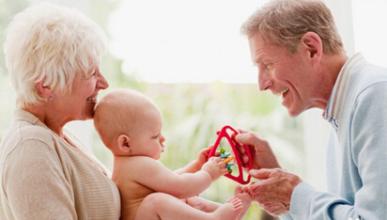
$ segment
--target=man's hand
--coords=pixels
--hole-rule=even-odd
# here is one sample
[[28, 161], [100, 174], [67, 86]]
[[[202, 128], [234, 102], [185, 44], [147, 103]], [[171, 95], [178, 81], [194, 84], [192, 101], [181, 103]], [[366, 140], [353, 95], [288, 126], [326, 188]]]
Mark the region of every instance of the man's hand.
[[295, 187], [300, 183], [301, 183], [301, 179], [297, 176], [293, 174], [286, 172], [278, 168], [270, 169], [250, 170], [250, 175], [261, 181], [256, 182], [244, 187], [255, 200], [270, 214], [276, 216], [286, 213], [289, 209], [290, 205], [291, 196]]
[[[246, 145], [250, 147], [251, 152], [253, 159], [253, 168], [257, 169], [266, 168], [279, 168], [280, 166], [267, 141], [261, 139], [255, 134], [251, 132], [240, 131], [240, 133], [235, 136], [236, 141], [242, 145]], [[244, 148], [240, 148], [240, 152], [242, 155], [242, 159], [245, 165], [248, 163], [248, 158]]]

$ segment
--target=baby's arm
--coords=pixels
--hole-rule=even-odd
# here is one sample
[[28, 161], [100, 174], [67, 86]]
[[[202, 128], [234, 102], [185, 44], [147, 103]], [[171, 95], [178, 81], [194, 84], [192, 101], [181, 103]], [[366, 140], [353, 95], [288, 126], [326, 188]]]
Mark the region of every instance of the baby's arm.
[[190, 162], [190, 163], [183, 167], [175, 171], [175, 172], [179, 174], [186, 173], [193, 173], [199, 171], [205, 162], [207, 162], [209, 158], [209, 152], [210, 152], [212, 147], [210, 145], [210, 147], [202, 149], [199, 153], [198, 158]]
[[134, 157], [132, 161], [132, 168], [130, 172], [134, 172], [135, 180], [139, 183], [148, 187], [158, 192], [162, 192], [170, 194], [179, 198], [185, 198], [194, 196], [205, 190], [214, 180], [228, 172], [223, 161], [219, 158], [211, 158], [208, 162], [203, 165], [202, 169], [194, 173], [188, 173], [178, 174], [170, 170], [158, 161], [147, 157]]

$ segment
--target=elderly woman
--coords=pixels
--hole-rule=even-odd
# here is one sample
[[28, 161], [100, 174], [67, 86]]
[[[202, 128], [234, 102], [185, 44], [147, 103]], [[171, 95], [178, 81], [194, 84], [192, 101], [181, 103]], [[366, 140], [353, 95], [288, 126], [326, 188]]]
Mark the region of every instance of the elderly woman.
[[68, 121], [90, 119], [93, 115], [97, 95], [100, 90], [109, 87], [99, 68], [99, 60], [105, 45], [103, 33], [98, 26], [86, 17], [73, 9], [44, 4], [31, 7], [16, 15], [10, 24], [4, 46], [7, 66], [16, 94], [17, 108], [13, 124], [2, 141], [0, 148], [0, 207], [0, 219], [87, 219], [100, 220], [119, 219], [120, 207], [120, 199], [118, 190], [107, 174], [106, 169], [92, 157], [83, 151], [62, 129]]

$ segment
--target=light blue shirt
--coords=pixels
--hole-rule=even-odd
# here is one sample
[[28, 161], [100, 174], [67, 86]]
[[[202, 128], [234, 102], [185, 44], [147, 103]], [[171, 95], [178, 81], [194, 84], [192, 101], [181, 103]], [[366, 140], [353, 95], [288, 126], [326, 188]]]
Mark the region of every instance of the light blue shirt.
[[290, 210], [285, 219], [303, 220], [326, 219], [345, 220], [350, 219], [354, 220], [361, 219], [372, 220], [387, 219], [387, 69], [368, 64], [360, 54], [356, 54], [348, 60], [341, 70], [332, 92], [324, 117], [333, 127], [327, 149], [327, 192], [320, 192], [304, 182], [298, 185], [293, 192], [291, 199]]

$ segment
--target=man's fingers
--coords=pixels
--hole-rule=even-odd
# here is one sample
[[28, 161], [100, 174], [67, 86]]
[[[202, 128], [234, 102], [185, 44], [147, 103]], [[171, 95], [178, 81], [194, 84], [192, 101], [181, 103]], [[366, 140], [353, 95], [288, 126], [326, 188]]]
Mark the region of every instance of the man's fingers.
[[254, 146], [266, 143], [263, 139], [261, 139], [256, 135], [250, 132], [246, 132], [248, 133], [240, 133], [235, 136], [236, 141], [242, 144], [248, 145], [252, 145]]
[[249, 194], [254, 196], [255, 198], [255, 195], [259, 195], [259, 199], [263, 199], [267, 196], [264, 196], [267, 194], [267, 190], [270, 185], [271, 181], [270, 179], [266, 180], [262, 180], [258, 182], [256, 182], [247, 186], [245, 186], [245, 191], [249, 193]]
[[243, 191], [242, 187], [238, 185], [235, 189], [235, 193], [237, 194], [238, 193], [242, 193]]
[[249, 172], [250, 175], [257, 179], [265, 179], [269, 178], [272, 174], [273, 173], [273, 169], [267, 169], [263, 168], [261, 169], [251, 169]]
[[239, 133], [247, 133], [247, 131], [243, 129], [237, 128], [239, 129], [237, 129]]
[[243, 155], [242, 158], [244, 164], [247, 164], [249, 161], [249, 159], [247, 155]]
[[235, 138], [236, 141], [242, 144], [250, 144], [252, 143], [247, 143], [249, 139], [249, 133], [240, 133], [236, 135]]
[[236, 187], [235, 190], [235, 194], [244, 193], [249, 193], [249, 186], [242, 186], [240, 185]]
[[276, 204], [271, 203], [273, 204], [265, 205], [262, 207], [269, 213], [274, 216], [277, 216], [284, 213], [288, 211], [288, 209], [284, 206], [281, 204], [274, 203]]
[[242, 154], [245, 153], [245, 148], [241, 147], [240, 148], [239, 146], [238, 151], [242, 153]]

